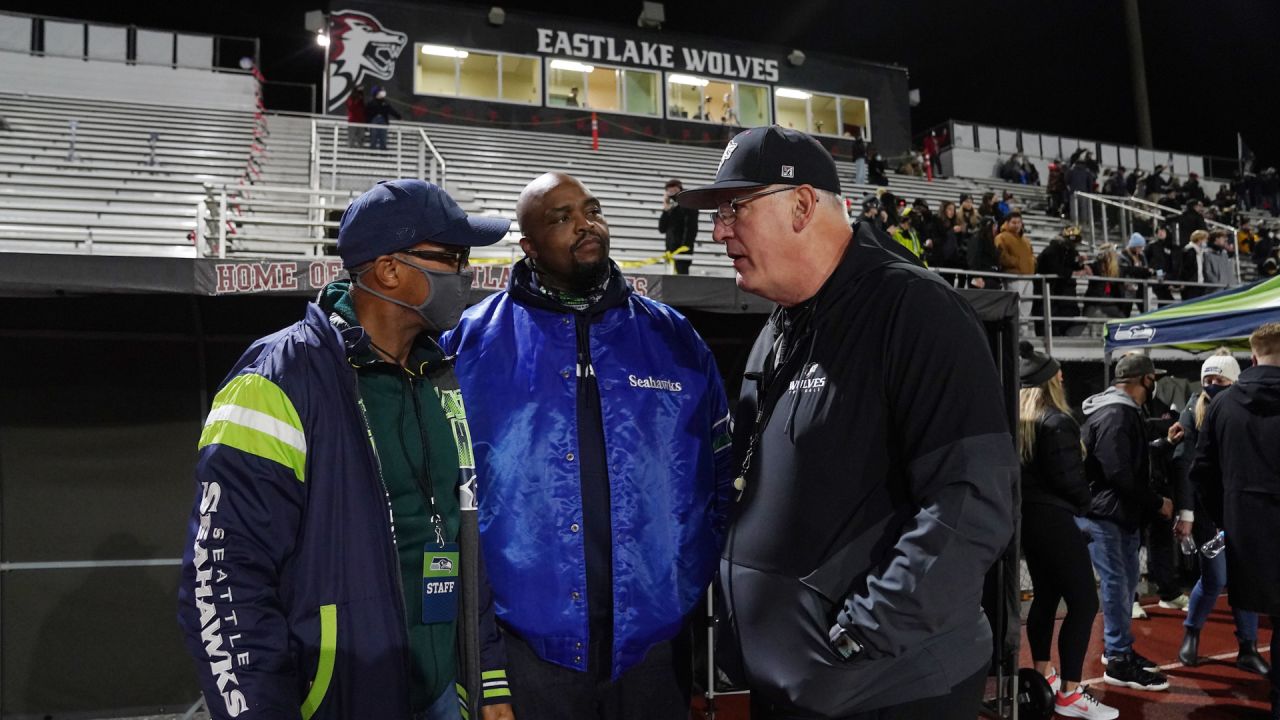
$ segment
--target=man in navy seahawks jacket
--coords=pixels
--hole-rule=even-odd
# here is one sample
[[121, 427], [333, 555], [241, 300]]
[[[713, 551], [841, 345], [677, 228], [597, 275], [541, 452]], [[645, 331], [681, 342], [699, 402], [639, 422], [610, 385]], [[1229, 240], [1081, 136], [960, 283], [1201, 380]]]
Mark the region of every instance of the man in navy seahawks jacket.
[[525, 258], [513, 266], [509, 288], [470, 309], [442, 344], [458, 357], [458, 376], [471, 411], [477, 470], [485, 480], [479, 493], [480, 527], [499, 623], [506, 633], [512, 691], [521, 720], [687, 719], [689, 705], [673, 663], [672, 643], [713, 576], [727, 515], [730, 491], [729, 421], [724, 390], [712, 354], [684, 317], [671, 308], [633, 292], [609, 257], [609, 231], [600, 202], [575, 178], [551, 172], [527, 185], [517, 207]]
[[[179, 618], [212, 718], [458, 720], [461, 702], [472, 709], [483, 703], [483, 720], [509, 720], [512, 716], [500, 637], [484, 596], [482, 568], [468, 543], [458, 548], [462, 510], [469, 509], [474, 482], [466, 413], [452, 369], [431, 336], [456, 324], [470, 287], [469, 246], [495, 243], [508, 232], [508, 221], [468, 217], [441, 188], [418, 179], [381, 183], [352, 203], [342, 218], [337, 248], [352, 278], [328, 285], [300, 322], [255, 342], [237, 362], [215, 397], [199, 442], [196, 496], [183, 557]], [[481, 630], [459, 663], [459, 586], [468, 585], [471, 567], [480, 592], [462, 607]]]
[[714, 237], [732, 258], [739, 287], [780, 304], [752, 349], [734, 430], [744, 489], [721, 562], [720, 585], [727, 602], [727, 637], [753, 695], [752, 718], [918, 718], [970, 720], [976, 717], [992, 650], [992, 633], [980, 606], [984, 574], [1007, 545], [1013, 532], [1012, 491], [1019, 469], [1001, 400], [1001, 387], [981, 325], [968, 305], [946, 284], [867, 222], [850, 229], [841, 200], [837, 168], [826, 150], [806, 134], [774, 126], [745, 130], [727, 144], [714, 184], [678, 195], [681, 205], [715, 210]]

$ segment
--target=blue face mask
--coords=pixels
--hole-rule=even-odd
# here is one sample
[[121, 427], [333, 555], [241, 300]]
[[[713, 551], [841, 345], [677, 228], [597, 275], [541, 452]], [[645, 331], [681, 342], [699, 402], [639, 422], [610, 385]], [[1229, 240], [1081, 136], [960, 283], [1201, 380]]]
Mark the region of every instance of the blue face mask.
[[1223, 390], [1227, 389], [1228, 386], [1216, 385], [1203, 386], [1204, 393], [1210, 401]]

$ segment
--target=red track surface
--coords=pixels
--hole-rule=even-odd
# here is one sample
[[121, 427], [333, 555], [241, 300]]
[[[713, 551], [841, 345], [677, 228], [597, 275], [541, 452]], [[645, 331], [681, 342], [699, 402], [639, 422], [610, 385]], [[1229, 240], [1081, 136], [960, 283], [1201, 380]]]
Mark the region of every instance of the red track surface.
[[[1233, 664], [1238, 647], [1234, 635], [1234, 624], [1224, 595], [1201, 633], [1200, 648], [1201, 664], [1193, 668], [1184, 667], [1175, 659], [1183, 634], [1184, 612], [1159, 608], [1154, 601], [1144, 605], [1150, 617], [1146, 620], [1134, 620], [1132, 626], [1138, 652], [1165, 667], [1170, 681], [1170, 689], [1160, 692], [1144, 692], [1106, 685], [1102, 680], [1103, 668], [1099, 659], [1103, 647], [1101, 614], [1096, 618], [1088, 656], [1084, 668], [1084, 681], [1099, 700], [1121, 710], [1120, 720], [1264, 720], [1269, 717], [1268, 683], [1266, 678], [1237, 669]], [[717, 697], [716, 720], [746, 720], [750, 716], [744, 696]], [[1268, 662], [1271, 631], [1263, 617], [1259, 647]], [[1030, 667], [1032, 661], [1023, 636], [1020, 666]], [[697, 699], [691, 718], [704, 718], [702, 699]], [[1054, 664], [1057, 659], [1055, 634]]]

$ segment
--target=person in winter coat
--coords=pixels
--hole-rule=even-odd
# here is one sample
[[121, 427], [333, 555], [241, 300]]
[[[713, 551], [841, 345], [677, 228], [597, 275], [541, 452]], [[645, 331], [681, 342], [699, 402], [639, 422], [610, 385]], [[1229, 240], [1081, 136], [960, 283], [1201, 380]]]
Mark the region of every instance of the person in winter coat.
[[[1000, 272], [1000, 255], [995, 243], [995, 233], [996, 223], [993, 217], [985, 216], [981, 218], [978, 230], [969, 243], [968, 248], [968, 266], [971, 270], [992, 273]], [[996, 290], [1002, 287], [1001, 279], [997, 277], [987, 277], [977, 276], [972, 280], [972, 284], [975, 288]]]
[[634, 293], [609, 255], [609, 228], [601, 202], [575, 177], [547, 172], [524, 187], [516, 208], [525, 258], [512, 265], [509, 287], [467, 310], [457, 328], [442, 337], [442, 348], [458, 357], [457, 376], [476, 418], [471, 425], [477, 471], [484, 480], [477, 498], [484, 557], [493, 588], [497, 619], [507, 641], [511, 690], [520, 720], [607, 720], [639, 713], [654, 720], [685, 720], [690, 701], [678, 675], [677, 637], [713, 578], [732, 503], [732, 455], [728, 405], [713, 355], [686, 319], [672, 308]]
[[1140, 524], [1145, 513], [1157, 513], [1166, 520], [1172, 519], [1173, 500], [1158, 495], [1148, 487], [1149, 463], [1144, 407], [1154, 396], [1157, 377], [1163, 374], [1146, 355], [1130, 354], [1117, 361], [1113, 386], [1085, 400], [1082, 408], [1086, 418], [1081, 432], [1086, 449], [1085, 472], [1093, 498], [1087, 515], [1076, 522], [1090, 538], [1089, 550], [1100, 584], [1104, 623], [1104, 681], [1110, 684], [1145, 691], [1167, 690], [1169, 681], [1155, 669], [1158, 665], [1136, 652], [1130, 627], [1133, 598], [1139, 579]]
[[[352, 278], [329, 284], [300, 322], [257, 341], [244, 353], [216, 394], [199, 441], [195, 499], [181, 571], [179, 621], [212, 717], [426, 720], [457, 720], [460, 701], [484, 720], [512, 719], [503, 648], [478, 553], [472, 498], [475, 482], [467, 413], [450, 363], [433, 337], [458, 322], [471, 284], [467, 261], [470, 246], [491, 245], [506, 236], [509, 220], [468, 217], [442, 189], [419, 179], [382, 182], [353, 202], [342, 217], [336, 249]], [[478, 642], [479, 658], [468, 650]]]
[[[1145, 237], [1141, 233], [1133, 232], [1126, 246], [1124, 252], [1120, 253], [1118, 260], [1120, 273], [1125, 278], [1141, 280], [1148, 280], [1153, 274], [1147, 264], [1145, 249], [1147, 243]], [[1141, 301], [1145, 294], [1147, 285], [1142, 283], [1130, 283], [1125, 286], [1124, 295]], [[1131, 306], [1124, 308], [1126, 317], [1131, 311]], [[1143, 305], [1139, 302], [1139, 309]]]
[[[1036, 272], [1035, 257], [1029, 239], [1023, 233], [1023, 219], [1020, 212], [1014, 211], [1009, 214], [994, 242], [999, 254], [999, 265], [1002, 272], [1020, 275], [1031, 275]], [[1032, 280], [1007, 280], [1007, 287], [1021, 296], [1019, 304], [1026, 334], [1030, 334], [1030, 322], [1029, 318], [1032, 314], [1032, 301], [1036, 290]]]
[[1158, 299], [1167, 303], [1173, 301], [1172, 287], [1167, 282], [1179, 280], [1181, 263], [1181, 251], [1173, 247], [1167, 228], [1162, 223], [1155, 226], [1154, 236], [1147, 244], [1144, 251], [1148, 267], [1158, 282], [1152, 286], [1152, 292]]
[[[1036, 262], [1037, 271], [1041, 274], [1055, 277], [1048, 281], [1051, 299], [1052, 330], [1054, 335], [1076, 335], [1082, 329], [1078, 321], [1066, 319], [1081, 316], [1080, 304], [1075, 300], [1077, 293], [1077, 277], [1092, 274], [1079, 250], [1082, 238], [1080, 229], [1074, 225], [1064, 229], [1061, 236], [1051, 241], [1039, 255]], [[1042, 301], [1038, 299], [1031, 312], [1037, 315], [1042, 314], [1039, 306]], [[1037, 334], [1043, 334], [1043, 320], [1037, 324]]]
[[924, 249], [914, 225], [917, 214], [913, 212], [911, 208], [905, 208], [899, 217], [897, 225], [893, 229], [891, 234], [893, 239], [909, 252], [923, 264], [925, 264]]
[[[1222, 229], [1216, 229], [1210, 233], [1208, 246], [1204, 254], [1204, 274], [1205, 282], [1229, 287], [1237, 284], [1234, 268], [1234, 251], [1230, 231]], [[1216, 288], [1211, 288], [1210, 292], [1217, 292]]]
[[[1223, 349], [1203, 362], [1201, 370], [1201, 391], [1190, 398], [1177, 423], [1169, 428], [1168, 439], [1177, 445], [1174, 454], [1176, 472], [1185, 479], [1185, 493], [1190, 494], [1189, 510], [1182, 510], [1174, 532], [1183, 543], [1191, 542], [1194, 547], [1202, 546], [1216, 536], [1219, 529], [1207, 516], [1188, 475], [1198, 439], [1210, 401], [1239, 380], [1240, 366], [1228, 349]], [[1200, 633], [1220, 594], [1227, 584], [1226, 552], [1212, 558], [1200, 557], [1201, 576], [1191, 593], [1184, 625], [1184, 638], [1178, 654], [1179, 661], [1190, 668], [1200, 663], [1198, 652]], [[1232, 611], [1239, 648], [1235, 663], [1240, 668], [1263, 675], [1269, 673], [1270, 667], [1257, 651], [1258, 618], [1256, 613], [1234, 607]]]
[[[1078, 425], [1067, 407], [1059, 364], [1051, 358], [1035, 351], [1027, 341], [1020, 342], [1020, 408], [1017, 435], [1022, 481], [1022, 547], [1035, 594], [1027, 615], [1026, 631], [1033, 664], [1056, 692], [1055, 702], [1060, 714], [1107, 720], [1118, 717], [1118, 711], [1097, 701], [1079, 685], [1094, 620], [1099, 608], [1088, 548], [1075, 520], [1090, 508], [1092, 498], [1083, 471], [1084, 450]], [[1067, 612], [1058, 635], [1059, 667], [1052, 668], [1050, 651], [1059, 603], [1066, 600]]]
[[1049, 164], [1048, 178], [1046, 188], [1048, 200], [1047, 214], [1056, 217], [1062, 217], [1067, 205], [1067, 194], [1066, 175], [1061, 160], [1055, 160]]
[[667, 181], [664, 190], [663, 209], [659, 217], [658, 231], [664, 233], [666, 242], [665, 246], [668, 254], [683, 249], [680, 253], [671, 255], [672, 261], [676, 274], [687, 275], [692, 261], [692, 254], [695, 247], [699, 221], [698, 213], [678, 206], [673, 200], [674, 196], [684, 189], [681, 181], [673, 178]]
[[1092, 192], [1096, 183], [1096, 175], [1083, 160], [1074, 161], [1067, 172], [1068, 206], [1071, 207], [1071, 200], [1076, 192]]
[[[1180, 280], [1185, 283], [1207, 283], [1205, 268], [1206, 264], [1205, 259], [1209, 234], [1206, 230], [1197, 230], [1191, 233], [1189, 240], [1182, 250], [1180, 263], [1181, 267]], [[1181, 292], [1181, 299], [1186, 300], [1199, 297], [1214, 290], [1198, 284], [1196, 285], [1183, 285]]]
[[[1280, 627], [1280, 553], [1280, 444], [1273, 440], [1280, 436], [1280, 323], [1265, 323], [1250, 335], [1253, 366], [1242, 372], [1237, 382], [1210, 402], [1199, 435], [1190, 478], [1199, 489], [1208, 518], [1225, 532], [1228, 577], [1233, 581], [1230, 596], [1232, 607], [1269, 615], [1273, 628]], [[1280, 717], [1280, 675], [1274, 660], [1280, 651], [1280, 632], [1271, 633], [1271, 717]]]
[[969, 307], [939, 276], [911, 260], [905, 250], [864, 222], [851, 229], [840, 203], [837, 165], [817, 140], [791, 129], [753, 128], [737, 135], [712, 185], [685, 192], [679, 202], [717, 211], [714, 237], [734, 260], [739, 288], [779, 303], [749, 354], [734, 430], [741, 494], [720, 568], [718, 587], [725, 602], [718, 658], [750, 688], [754, 720], [802, 717], [844, 718], [874, 711], [877, 716], [972, 720], [978, 711], [992, 650], [992, 634], [980, 606], [984, 575], [1012, 538], [1017, 461], [999, 398], [999, 382], [981, 325]]
[[1184, 244], [1188, 242], [1195, 231], [1202, 230], [1207, 232], [1208, 228], [1205, 218], [1206, 208], [1203, 202], [1198, 200], [1187, 201], [1184, 211], [1173, 220], [1177, 227], [1179, 236]]
[[939, 215], [935, 218], [933, 235], [926, 242], [926, 258], [930, 267], [963, 267], [963, 256], [960, 245], [960, 233], [963, 227], [958, 217], [956, 203], [944, 200]]
[[[1113, 244], [1107, 243], [1100, 246], [1095, 258], [1089, 265], [1090, 270], [1088, 283], [1085, 294], [1085, 298], [1097, 298], [1098, 302], [1086, 302], [1084, 310], [1087, 317], [1112, 319], [1128, 317], [1131, 310], [1131, 303], [1121, 302], [1126, 296], [1124, 283], [1118, 281], [1122, 276], [1120, 269], [1119, 256]], [[1095, 324], [1094, 330], [1101, 330], [1100, 326]]]
[[[346, 103], [347, 119], [350, 125], [367, 123], [365, 91], [364, 86], [357, 84], [348, 97]], [[348, 139], [350, 147], [362, 147], [365, 143], [365, 128], [357, 127], [348, 127]]]
[[[382, 88], [375, 88], [375, 93], [373, 99], [369, 101], [366, 107], [366, 115], [369, 123], [376, 125], [388, 125], [391, 118], [400, 119], [401, 115], [387, 100], [387, 91]], [[387, 146], [387, 129], [379, 127], [372, 130], [371, 137], [371, 148], [386, 150]]]

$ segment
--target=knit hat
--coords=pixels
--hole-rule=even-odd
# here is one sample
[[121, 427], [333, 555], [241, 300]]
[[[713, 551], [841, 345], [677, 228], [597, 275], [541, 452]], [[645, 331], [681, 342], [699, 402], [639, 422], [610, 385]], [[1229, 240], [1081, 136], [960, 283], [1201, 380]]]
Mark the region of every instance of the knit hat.
[[1233, 383], [1237, 381], [1241, 372], [1238, 361], [1231, 355], [1214, 355], [1205, 360], [1202, 365], [1200, 374], [1201, 380], [1210, 375], [1219, 375], [1229, 380]]
[[1138, 232], [1134, 232], [1129, 239], [1127, 246], [1128, 249], [1141, 248], [1145, 247], [1146, 243], [1145, 238]]
[[1022, 340], [1019, 344], [1021, 387], [1026, 388], [1037, 387], [1048, 381], [1058, 373], [1060, 366], [1057, 361], [1045, 354], [1036, 352], [1030, 342]]

